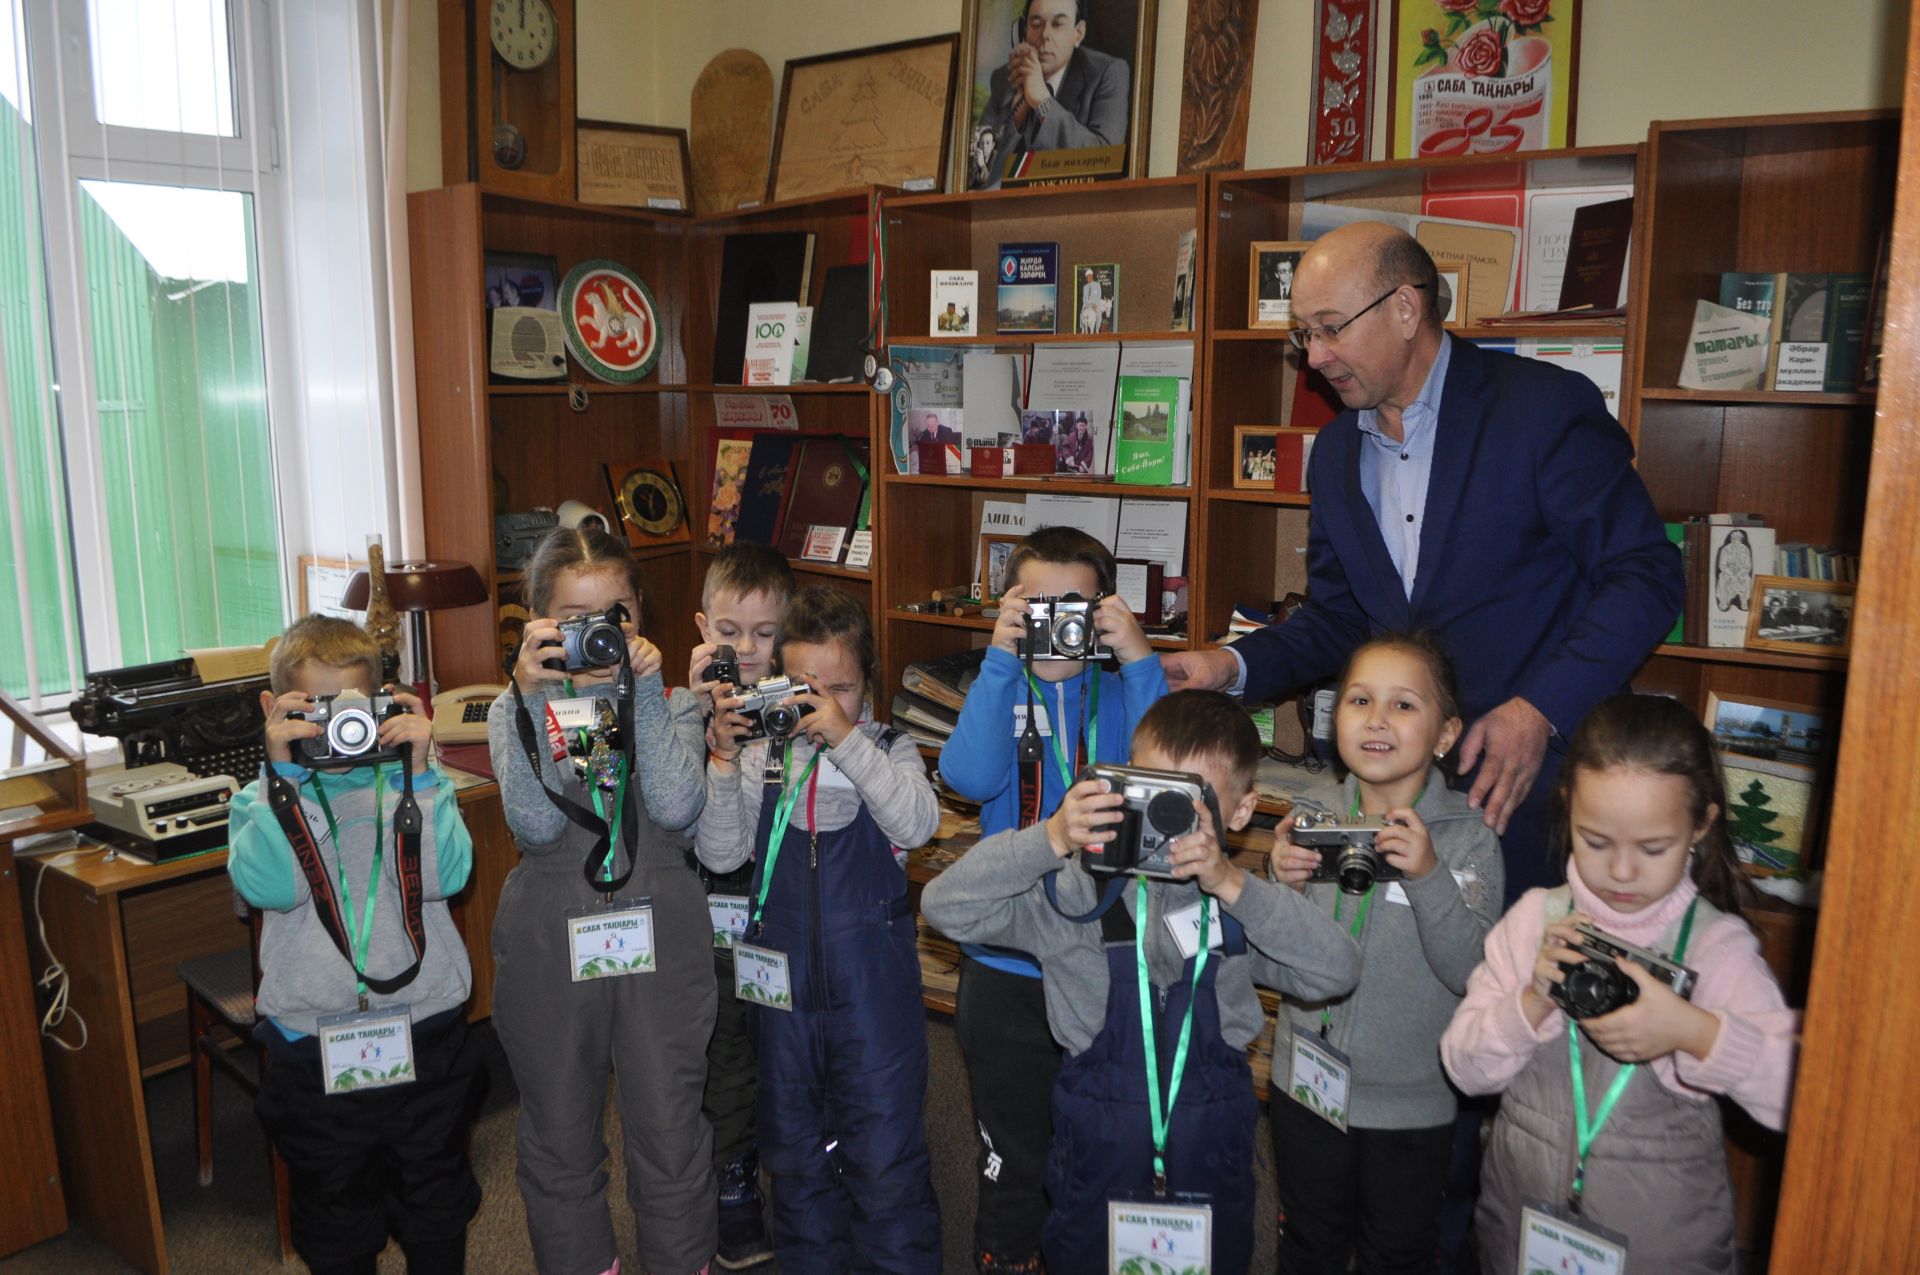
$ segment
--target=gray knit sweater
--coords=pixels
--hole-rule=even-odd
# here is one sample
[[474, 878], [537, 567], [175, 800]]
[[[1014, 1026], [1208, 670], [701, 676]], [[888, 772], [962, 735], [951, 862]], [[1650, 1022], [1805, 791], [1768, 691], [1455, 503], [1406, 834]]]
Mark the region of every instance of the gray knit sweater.
[[[1304, 987], [1283, 985], [1294, 1021], [1312, 1034], [1320, 1032], [1323, 1007], [1331, 1019], [1327, 1039], [1353, 1062], [1349, 1118], [1352, 1127], [1388, 1129], [1429, 1128], [1453, 1121], [1457, 1102], [1441, 1068], [1438, 1044], [1483, 953], [1484, 938], [1498, 917], [1503, 890], [1503, 866], [1498, 839], [1462, 793], [1450, 790], [1436, 769], [1415, 809], [1427, 826], [1441, 866], [1421, 880], [1377, 884], [1361, 935], [1362, 967], [1357, 988], [1330, 1001]], [[1331, 919], [1338, 906], [1343, 933], [1356, 921], [1359, 901], [1328, 882], [1309, 885], [1306, 896], [1321, 914]], [[1356, 783], [1351, 777], [1336, 790], [1330, 786], [1299, 804], [1331, 807], [1344, 814], [1352, 808]], [[1275, 1067], [1289, 1056], [1283, 1023]]]
[[[1032, 954], [1041, 966], [1049, 1021], [1053, 1034], [1070, 1055], [1087, 1049], [1104, 1026], [1109, 973], [1099, 924], [1070, 922], [1051, 906], [1040, 883], [1047, 874], [1059, 869], [1058, 894], [1061, 910], [1077, 915], [1092, 909], [1103, 887], [1074, 860], [1063, 861], [1054, 854], [1043, 824], [984, 838], [924, 889], [921, 908], [928, 921], [957, 941], [1005, 946]], [[1240, 900], [1226, 911], [1245, 927], [1249, 951], [1220, 961], [1215, 986], [1224, 1041], [1234, 1049], [1245, 1049], [1264, 1028], [1264, 1014], [1253, 985], [1284, 986], [1325, 999], [1352, 989], [1360, 971], [1359, 949], [1350, 937], [1294, 890], [1248, 875]], [[1154, 882], [1149, 886], [1147, 918], [1134, 917], [1147, 942], [1149, 977], [1157, 989], [1167, 989], [1182, 972], [1184, 958], [1162, 919], [1202, 897], [1195, 884]], [[1132, 914], [1135, 891], [1130, 885], [1121, 896]]]

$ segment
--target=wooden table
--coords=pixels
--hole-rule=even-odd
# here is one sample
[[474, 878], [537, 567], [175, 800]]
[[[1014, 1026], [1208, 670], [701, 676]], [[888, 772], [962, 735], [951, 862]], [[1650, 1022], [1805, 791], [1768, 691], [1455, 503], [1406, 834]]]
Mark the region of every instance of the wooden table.
[[[143, 1079], [190, 1061], [184, 988], [173, 972], [180, 960], [246, 945], [248, 932], [236, 917], [224, 850], [156, 865], [90, 846], [21, 863], [23, 895], [44, 872], [40, 903], [48, 941], [43, 947], [28, 915], [36, 969], [46, 964], [48, 945], [69, 970], [71, 1007], [87, 1022], [88, 1044], [78, 1052], [43, 1046], [69, 1213], [140, 1271], [164, 1275], [169, 1269], [146, 1115]], [[518, 857], [501, 812], [497, 787], [489, 783], [464, 789], [457, 796], [475, 846], [470, 883], [453, 902], [454, 916], [466, 938], [473, 971], [472, 1019], [490, 1015], [493, 974], [490, 946], [493, 917], [501, 886]]]

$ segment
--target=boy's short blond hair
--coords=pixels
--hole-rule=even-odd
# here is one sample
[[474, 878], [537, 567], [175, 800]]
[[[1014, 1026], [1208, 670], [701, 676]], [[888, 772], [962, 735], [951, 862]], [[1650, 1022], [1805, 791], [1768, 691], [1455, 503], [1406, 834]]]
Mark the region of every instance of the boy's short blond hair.
[[271, 689], [276, 696], [297, 689], [295, 679], [301, 669], [312, 662], [336, 668], [360, 667], [365, 671], [368, 690], [378, 690], [382, 684], [383, 656], [380, 647], [365, 630], [349, 621], [315, 613], [294, 622], [273, 645], [269, 658]]
[[786, 557], [772, 547], [754, 542], [739, 541], [722, 549], [710, 563], [703, 582], [701, 605], [703, 611], [712, 611], [716, 598], [725, 592], [740, 600], [760, 593], [783, 607], [794, 597], [796, 582], [792, 568]]

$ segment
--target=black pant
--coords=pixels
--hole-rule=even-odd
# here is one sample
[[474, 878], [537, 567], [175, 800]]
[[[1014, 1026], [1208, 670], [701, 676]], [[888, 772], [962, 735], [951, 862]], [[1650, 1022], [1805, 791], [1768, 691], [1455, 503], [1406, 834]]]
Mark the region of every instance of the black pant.
[[1344, 1275], [1356, 1253], [1361, 1275], [1427, 1275], [1435, 1270], [1440, 1202], [1448, 1168], [1454, 1124], [1411, 1130], [1350, 1129], [1344, 1134], [1298, 1103], [1276, 1093], [1271, 1103], [1278, 1195], [1284, 1218], [1279, 1267], [1283, 1275]]
[[[732, 952], [716, 950], [714, 960], [719, 996], [715, 1028], [707, 1050], [708, 1073], [701, 1107], [713, 1131], [713, 1165], [717, 1174], [755, 1148], [755, 1109], [758, 1087], [758, 1063], [748, 1027], [751, 1008], [735, 997], [735, 962]], [[750, 863], [732, 873], [714, 874], [703, 869], [700, 874], [709, 894], [747, 895], [751, 889], [753, 867]]]
[[463, 1270], [467, 1224], [478, 1209], [481, 1194], [467, 1155], [471, 1124], [485, 1083], [478, 1050], [470, 1046], [463, 1011], [455, 1010], [415, 1025], [412, 1041], [416, 1078], [412, 1083], [333, 1096], [323, 1092], [316, 1037], [289, 1043], [264, 1022], [260, 1029], [269, 1046], [269, 1061], [255, 1110], [288, 1168], [292, 1239], [295, 1250], [314, 1272], [371, 1274], [390, 1236], [400, 1242], [411, 1275], [455, 1275]]
[[1039, 1253], [1041, 1228], [1049, 1209], [1043, 1183], [1051, 1137], [1051, 1094], [1061, 1063], [1061, 1051], [1048, 1028], [1042, 980], [999, 971], [963, 955], [959, 971], [955, 1031], [966, 1065], [974, 1113], [981, 1137], [975, 1243], [977, 1249], [1015, 1258]]

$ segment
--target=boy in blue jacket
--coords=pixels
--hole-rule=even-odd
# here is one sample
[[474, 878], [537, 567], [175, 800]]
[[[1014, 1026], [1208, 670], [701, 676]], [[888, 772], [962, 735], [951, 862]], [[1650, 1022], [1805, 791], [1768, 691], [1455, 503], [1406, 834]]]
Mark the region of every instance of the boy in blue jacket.
[[[316, 1274], [372, 1275], [390, 1236], [399, 1242], [412, 1275], [449, 1275], [464, 1269], [466, 1229], [481, 1196], [466, 1150], [481, 1074], [478, 1054], [468, 1043], [464, 1009], [470, 988], [470, 960], [444, 901], [467, 883], [473, 851], [452, 791], [429, 765], [430, 723], [414, 695], [393, 694], [404, 713], [382, 719], [364, 712], [380, 674], [380, 649], [364, 631], [347, 621], [314, 615], [291, 625], [270, 654], [271, 691], [262, 692], [268, 761], [261, 777], [234, 796], [228, 869], [238, 893], [263, 912], [256, 1031], [270, 1058], [255, 1108], [289, 1170], [292, 1241], [300, 1256]], [[333, 764], [311, 754], [316, 746], [349, 758], [398, 749], [398, 761]], [[311, 719], [318, 697], [333, 697], [334, 731]]]
[[[1138, 719], [1169, 690], [1160, 663], [1128, 605], [1115, 594], [1115, 558], [1103, 544], [1075, 528], [1055, 526], [1034, 530], [1010, 554], [993, 639], [938, 764], [952, 790], [981, 804], [982, 838], [1043, 822], [1056, 810], [1082, 764], [1127, 761]], [[1051, 1139], [1051, 1094], [1062, 1056], [1048, 1026], [1039, 968], [1026, 953], [966, 943], [962, 947], [955, 1029], [965, 1060], [981, 1143], [975, 1236], [976, 1266], [981, 1273], [1040, 1270], [1040, 1227], [1048, 1214], [1042, 1179]], [[1094, 629], [1119, 663], [1117, 673], [1083, 660], [1037, 660], [1029, 673], [1022, 653], [1030, 600], [1073, 593], [1099, 600], [1092, 611]]]

